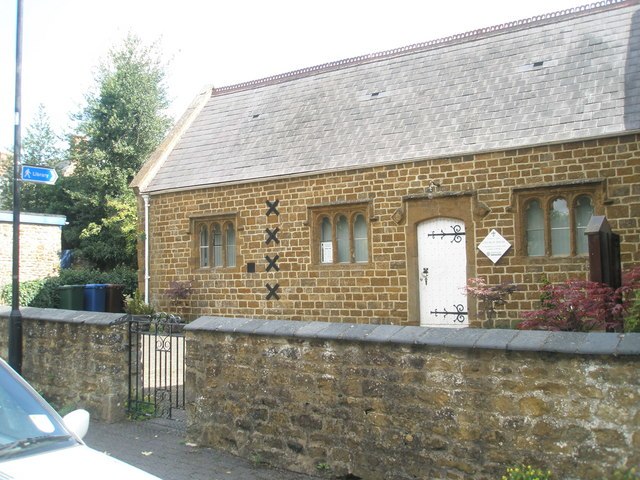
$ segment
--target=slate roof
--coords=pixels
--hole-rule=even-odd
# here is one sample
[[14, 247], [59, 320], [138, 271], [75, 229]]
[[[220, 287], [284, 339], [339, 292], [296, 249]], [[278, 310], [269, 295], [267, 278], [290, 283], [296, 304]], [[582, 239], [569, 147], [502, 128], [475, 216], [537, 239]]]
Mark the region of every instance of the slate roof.
[[149, 193], [246, 182], [273, 177], [292, 176], [489, 151], [597, 137], [640, 130], [640, 0], [613, 0], [386, 52], [336, 62], [235, 86], [207, 90], [200, 103], [192, 106], [164, 146], [151, 159], [132, 184]]

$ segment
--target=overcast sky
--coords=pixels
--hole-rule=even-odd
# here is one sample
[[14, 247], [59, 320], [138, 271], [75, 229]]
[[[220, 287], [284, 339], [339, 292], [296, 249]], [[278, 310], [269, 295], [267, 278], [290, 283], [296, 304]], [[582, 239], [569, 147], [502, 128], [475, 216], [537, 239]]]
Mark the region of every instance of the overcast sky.
[[[130, 31], [149, 43], [159, 40], [168, 62], [167, 85], [172, 105], [169, 113], [177, 118], [200, 90], [207, 85], [224, 86], [324, 63], [413, 44], [485, 27], [587, 4], [585, 0], [421, 0], [305, 0], [179, 0], [24, 0], [22, 92], [22, 128], [23, 136], [40, 103], [45, 106], [55, 129], [62, 132], [71, 129], [69, 115], [78, 111], [88, 90], [93, 84], [95, 68], [113, 46], [118, 44]], [[11, 150], [13, 146], [16, 13], [17, 0], [0, 0], [0, 149]]]

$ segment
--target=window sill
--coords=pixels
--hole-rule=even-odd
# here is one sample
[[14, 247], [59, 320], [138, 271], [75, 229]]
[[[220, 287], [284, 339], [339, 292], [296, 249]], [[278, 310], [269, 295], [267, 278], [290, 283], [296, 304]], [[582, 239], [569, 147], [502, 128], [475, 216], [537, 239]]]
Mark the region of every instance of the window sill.
[[237, 272], [241, 271], [240, 267], [198, 267], [194, 270], [199, 273], [203, 273], [210, 272], [208, 273], [225, 272]]
[[372, 267], [370, 262], [359, 262], [357, 263], [323, 263], [315, 264], [311, 265], [319, 270], [359, 270]]
[[570, 263], [581, 264], [588, 261], [589, 257], [587, 253], [583, 255], [567, 256], [518, 256], [522, 261], [528, 264], [534, 265], [539, 264], [555, 264], [553, 263], [563, 264]]

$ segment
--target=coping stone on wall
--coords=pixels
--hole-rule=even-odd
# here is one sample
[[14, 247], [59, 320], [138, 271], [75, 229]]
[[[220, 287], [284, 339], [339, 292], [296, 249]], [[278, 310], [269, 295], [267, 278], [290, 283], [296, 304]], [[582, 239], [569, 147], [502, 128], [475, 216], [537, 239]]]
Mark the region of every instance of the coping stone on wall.
[[364, 324], [362, 325], [350, 324], [350, 328], [349, 328], [342, 333], [340, 337], [341, 340], [360, 340], [363, 335], [367, 336], [371, 334], [379, 326], [374, 324]]
[[586, 335], [586, 339], [578, 348], [577, 353], [602, 354], [606, 354], [614, 351], [620, 342], [620, 335], [615, 333], [595, 332], [591, 332]]
[[273, 320], [269, 321], [265, 321], [265, 323], [256, 329], [254, 333], [257, 335], [280, 336], [290, 336], [291, 321], [279, 320]]
[[543, 350], [559, 353], [565, 353], [572, 354], [577, 352], [585, 342], [587, 337], [587, 333], [581, 332], [566, 332], [562, 331], [560, 332], [553, 332], [554, 334], [550, 336], [543, 346]]
[[207, 321], [207, 327], [212, 330], [219, 331], [233, 331], [233, 326], [237, 323], [237, 319], [233, 318], [221, 317], [209, 317]]
[[621, 339], [614, 352], [619, 355], [638, 355], [640, 351], [640, 333], [635, 334], [623, 334]]
[[328, 328], [318, 332], [315, 336], [316, 339], [320, 339], [329, 340], [337, 339], [348, 330], [350, 330], [353, 324], [341, 323], [329, 323]]
[[[57, 309], [47, 308], [21, 307], [20, 311], [23, 320], [38, 320], [55, 322], [85, 324], [92, 325], [101, 325], [108, 326], [123, 323], [127, 320], [127, 315], [123, 313], [95, 312]], [[0, 318], [10, 318], [11, 307], [0, 306]]]
[[292, 336], [300, 338], [314, 338], [320, 332], [328, 328], [330, 324], [326, 322], [314, 321], [309, 322], [300, 322], [297, 331], [293, 332]]
[[239, 333], [253, 333], [259, 328], [267, 322], [266, 320], [248, 319], [242, 319], [238, 318], [236, 324], [234, 328], [234, 332]]
[[475, 344], [475, 348], [492, 349], [497, 349], [502, 350], [506, 349], [509, 344], [518, 334], [518, 330], [496, 329], [489, 329], [479, 338]]
[[518, 331], [516, 335], [507, 345], [507, 350], [526, 351], [538, 351], [542, 350], [545, 344], [551, 336], [551, 332], [547, 331], [542, 331], [532, 330], [530, 331]]
[[342, 341], [355, 341], [412, 345], [435, 346], [449, 348], [484, 349], [518, 351], [542, 351], [569, 354], [592, 355], [640, 355], [640, 333], [576, 332], [529, 331], [509, 329], [436, 328], [409, 326], [337, 323], [308, 321], [268, 320], [204, 316], [197, 319], [186, 326], [185, 330], [190, 332], [201, 331], [213, 331], [223, 333], [232, 333]]
[[391, 336], [390, 341], [401, 344], [416, 344], [418, 337], [423, 333], [424, 327], [414, 326], [409, 326], [405, 327], [401, 327], [400, 330], [395, 333]]
[[417, 344], [429, 346], [443, 346], [449, 336], [454, 334], [458, 329], [447, 328], [425, 327], [423, 328], [424, 332], [415, 340]]
[[443, 346], [455, 348], [474, 348], [476, 344], [486, 331], [482, 329], [462, 328], [455, 334], [450, 335], [446, 338]]
[[[392, 336], [399, 332], [402, 328], [401, 326], [391, 325], [379, 325], [368, 334], [362, 331], [359, 339], [355, 334], [353, 339], [357, 340], [373, 342], [388, 342]], [[355, 330], [353, 333], [356, 334]]]
[[299, 327], [296, 324], [297, 322], [286, 321], [281, 327], [277, 327], [275, 330], [276, 334], [280, 336], [291, 336], [297, 331]]

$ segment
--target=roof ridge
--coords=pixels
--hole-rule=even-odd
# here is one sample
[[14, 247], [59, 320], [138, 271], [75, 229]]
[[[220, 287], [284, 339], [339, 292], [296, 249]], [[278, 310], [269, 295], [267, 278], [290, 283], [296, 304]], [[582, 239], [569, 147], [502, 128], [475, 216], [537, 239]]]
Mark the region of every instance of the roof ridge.
[[247, 90], [257, 87], [270, 85], [356, 65], [437, 47], [484, 37], [505, 32], [513, 29], [533, 26], [547, 22], [551, 20], [557, 21], [575, 15], [590, 14], [598, 10], [605, 10], [611, 7], [619, 7], [636, 4], [639, 0], [602, 0], [596, 2], [500, 24], [473, 30], [440, 38], [383, 51], [357, 56], [299, 69], [258, 79], [216, 88], [212, 86], [212, 95], [222, 95], [238, 91]]

